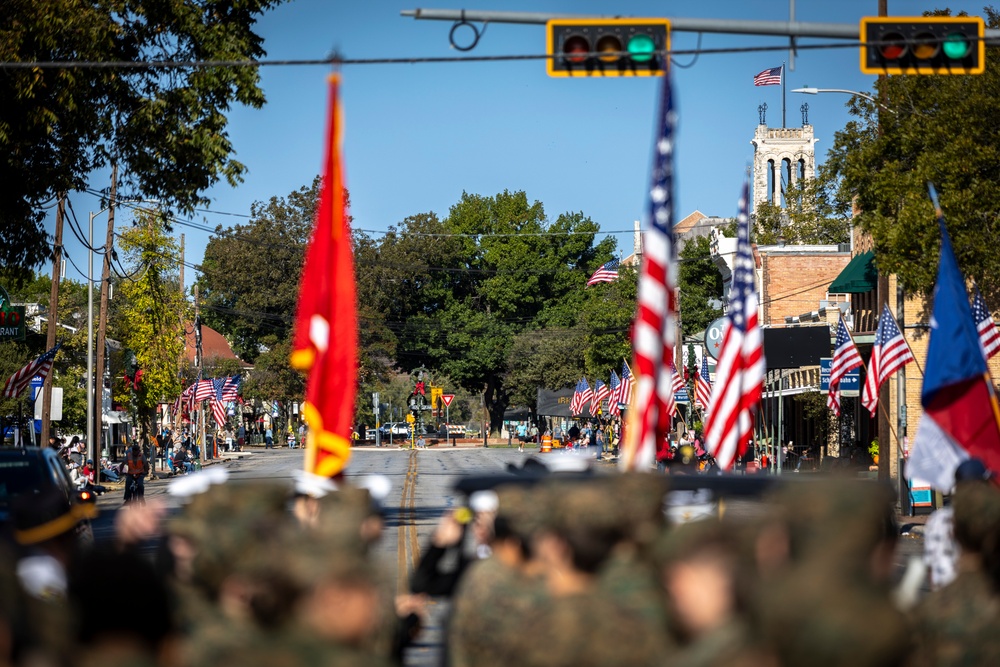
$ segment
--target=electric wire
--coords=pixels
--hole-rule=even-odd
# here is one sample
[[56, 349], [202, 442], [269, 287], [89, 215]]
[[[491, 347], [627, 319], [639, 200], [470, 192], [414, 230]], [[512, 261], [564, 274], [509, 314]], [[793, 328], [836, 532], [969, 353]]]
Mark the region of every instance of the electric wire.
[[[166, 69], [298, 66], [317, 66], [336, 67], [358, 65], [384, 65], [524, 61], [546, 60], [564, 58], [565, 54], [547, 54], [514, 54], [471, 56], [442, 56], [343, 58], [337, 56], [315, 59], [210, 60], [111, 61], [10, 61], [0, 62], [0, 69]], [[656, 52], [667, 57], [770, 52], [787, 51], [787, 44], [769, 46], [747, 46], [668, 50]], [[841, 40], [807, 45], [797, 44], [797, 50], [854, 49], [864, 46], [878, 46], [895, 42]], [[625, 58], [631, 55], [626, 51], [613, 52], [593, 52], [573, 54], [575, 58], [590, 59], [613, 57]]]

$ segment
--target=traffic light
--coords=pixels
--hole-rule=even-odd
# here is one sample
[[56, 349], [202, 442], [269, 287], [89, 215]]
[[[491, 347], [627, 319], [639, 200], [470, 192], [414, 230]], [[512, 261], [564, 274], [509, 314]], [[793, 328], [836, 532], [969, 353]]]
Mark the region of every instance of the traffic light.
[[984, 20], [980, 17], [866, 17], [861, 19], [861, 71], [868, 74], [981, 74], [985, 66]]
[[587, 77], [661, 76], [666, 72], [669, 47], [669, 21], [665, 19], [652, 19], [624, 18], [620, 19], [560, 19], [547, 21], [547, 52], [551, 57], [547, 61], [547, 71], [550, 76], [559, 77], [581, 76]]

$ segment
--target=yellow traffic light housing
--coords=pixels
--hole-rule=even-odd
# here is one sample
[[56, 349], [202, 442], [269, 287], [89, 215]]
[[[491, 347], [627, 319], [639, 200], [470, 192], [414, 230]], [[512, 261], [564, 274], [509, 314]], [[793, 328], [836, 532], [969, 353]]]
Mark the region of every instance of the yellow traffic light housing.
[[636, 77], [663, 76], [667, 70], [670, 26], [669, 20], [661, 19], [622, 18], [618, 19], [555, 19], [546, 23], [547, 43], [547, 73], [554, 77]]
[[928, 16], [924, 17], [866, 17], [861, 19], [860, 27], [861, 49], [861, 71], [868, 74], [928, 74], [937, 75], [960, 74], [981, 74], [985, 67], [984, 21], [981, 17], [960, 17]]

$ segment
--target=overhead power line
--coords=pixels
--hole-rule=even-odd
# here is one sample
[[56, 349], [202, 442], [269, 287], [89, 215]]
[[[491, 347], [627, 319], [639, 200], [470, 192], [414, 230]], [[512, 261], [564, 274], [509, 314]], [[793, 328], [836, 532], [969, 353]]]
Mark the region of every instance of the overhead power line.
[[[476, 56], [436, 56], [353, 58], [328, 57], [319, 59], [208, 60], [118, 61], [8, 61], [0, 62], [0, 69], [175, 69], [316, 66], [334, 67], [364, 65], [396, 65], [520, 61], [535, 61], [562, 58], [564, 54], [503, 54]], [[670, 49], [662, 52], [666, 57], [787, 51], [788, 45], [683, 49]], [[796, 50], [856, 49], [863, 45], [859, 40], [845, 42], [833, 42], [809, 45], [797, 44]], [[629, 52], [592, 52], [573, 55], [580, 58], [629, 57]], [[868, 42], [869, 47], [879, 43]]]

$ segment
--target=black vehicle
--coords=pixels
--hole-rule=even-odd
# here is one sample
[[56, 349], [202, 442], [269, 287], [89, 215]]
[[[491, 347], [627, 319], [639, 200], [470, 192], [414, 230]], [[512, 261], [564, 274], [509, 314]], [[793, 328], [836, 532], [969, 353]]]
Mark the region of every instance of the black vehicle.
[[[71, 506], [86, 504], [92, 506], [97, 499], [92, 492], [76, 490], [63, 462], [51, 448], [0, 448], [0, 526], [8, 525], [11, 501], [14, 497], [30, 494], [37, 494], [50, 489], [55, 489], [66, 497]], [[83, 543], [93, 543], [93, 532], [89, 519], [83, 518], [77, 526], [77, 533]], [[96, 512], [80, 512], [81, 516], [90, 516]]]

